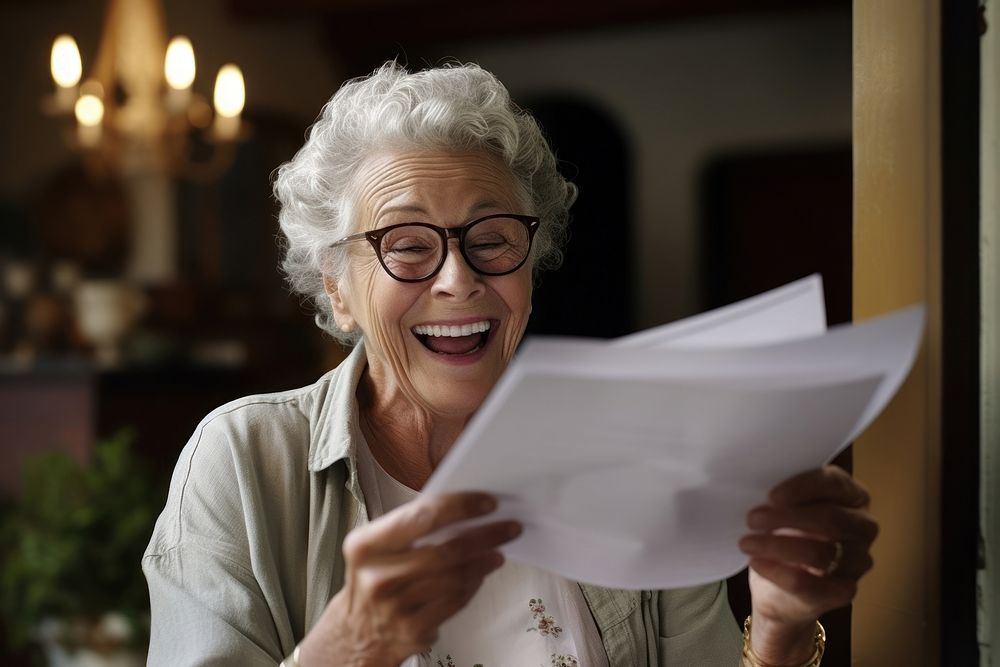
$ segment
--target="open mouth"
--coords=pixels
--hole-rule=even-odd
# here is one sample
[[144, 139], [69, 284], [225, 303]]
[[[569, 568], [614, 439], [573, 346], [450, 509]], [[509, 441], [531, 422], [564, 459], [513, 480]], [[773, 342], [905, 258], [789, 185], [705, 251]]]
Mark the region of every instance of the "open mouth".
[[420, 325], [413, 327], [412, 331], [418, 340], [428, 349], [437, 354], [458, 356], [474, 354], [483, 348], [490, 340], [494, 327], [493, 320], [482, 320], [481, 321], [459, 325]]

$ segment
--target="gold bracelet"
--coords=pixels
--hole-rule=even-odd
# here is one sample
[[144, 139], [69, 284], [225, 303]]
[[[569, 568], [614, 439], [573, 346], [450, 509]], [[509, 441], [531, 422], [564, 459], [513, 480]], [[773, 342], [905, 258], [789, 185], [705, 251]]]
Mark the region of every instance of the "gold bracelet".
[[294, 649], [292, 654], [287, 658], [280, 663], [278, 667], [299, 667], [299, 659], [300, 647], [297, 645]]
[[[744, 622], [743, 643], [742, 655], [751, 667], [784, 667], [766, 662], [756, 655], [751, 646], [751, 616], [748, 616]], [[808, 660], [797, 667], [819, 667], [825, 651], [826, 633], [821, 623], [816, 620], [815, 649], [812, 655]]]

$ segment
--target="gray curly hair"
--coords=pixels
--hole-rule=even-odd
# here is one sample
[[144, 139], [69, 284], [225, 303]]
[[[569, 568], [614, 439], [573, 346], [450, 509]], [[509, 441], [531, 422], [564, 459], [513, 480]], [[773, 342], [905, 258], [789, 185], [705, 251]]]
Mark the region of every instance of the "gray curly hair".
[[284, 239], [282, 269], [292, 290], [313, 303], [317, 325], [342, 343], [355, 343], [361, 334], [342, 332], [336, 325], [324, 285], [324, 274], [342, 280], [347, 264], [345, 250], [328, 248], [333, 242], [353, 232], [351, 190], [353, 175], [367, 157], [386, 146], [486, 152], [503, 160], [511, 172], [522, 199], [542, 221], [534, 240], [532, 254], [534, 271], [555, 268], [561, 263], [570, 206], [576, 198], [576, 188], [558, 173], [555, 158], [535, 119], [512, 103], [508, 91], [494, 75], [474, 64], [444, 66], [413, 73], [390, 61], [368, 76], [347, 81], [330, 99], [309, 131], [304, 145], [291, 160], [278, 168], [273, 191], [280, 204], [279, 222]]

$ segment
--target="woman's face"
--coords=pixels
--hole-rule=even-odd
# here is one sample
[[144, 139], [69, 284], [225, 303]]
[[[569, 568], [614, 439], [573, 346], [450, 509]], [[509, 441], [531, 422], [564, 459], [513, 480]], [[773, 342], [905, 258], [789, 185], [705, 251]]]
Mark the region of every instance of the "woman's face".
[[[457, 239], [450, 239], [445, 263], [438, 274], [424, 282], [406, 283], [395, 280], [382, 268], [371, 245], [365, 241], [349, 244], [349, 268], [339, 284], [327, 281], [336, 320], [340, 326], [358, 327], [363, 334], [369, 365], [368, 371], [378, 392], [400, 392], [418, 406], [440, 415], [465, 418], [478, 407], [510, 361], [524, 330], [531, 307], [531, 260], [515, 272], [504, 276], [482, 276], [471, 269], [460, 253]], [[444, 227], [459, 227], [474, 219], [497, 213], [527, 213], [515, 194], [513, 180], [505, 166], [488, 155], [398, 149], [379, 154], [365, 162], [354, 183], [356, 233], [406, 222], [425, 222]], [[464, 327], [473, 333], [463, 336], [434, 335], [436, 327]]]

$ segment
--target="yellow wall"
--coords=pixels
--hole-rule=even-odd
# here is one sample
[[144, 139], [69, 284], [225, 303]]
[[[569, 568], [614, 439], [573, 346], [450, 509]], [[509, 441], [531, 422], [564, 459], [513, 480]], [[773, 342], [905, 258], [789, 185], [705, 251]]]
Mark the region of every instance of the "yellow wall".
[[859, 441], [854, 451], [855, 475], [872, 490], [873, 510], [881, 521], [882, 532], [874, 548], [875, 568], [863, 582], [855, 604], [852, 624], [854, 665], [936, 665], [939, 652], [939, 554], [940, 286], [939, 23], [937, 3], [930, 0], [859, 0], [854, 3], [854, 280], [854, 318], [860, 320], [915, 301], [929, 304], [926, 342], [908, 381], [886, 412]]

